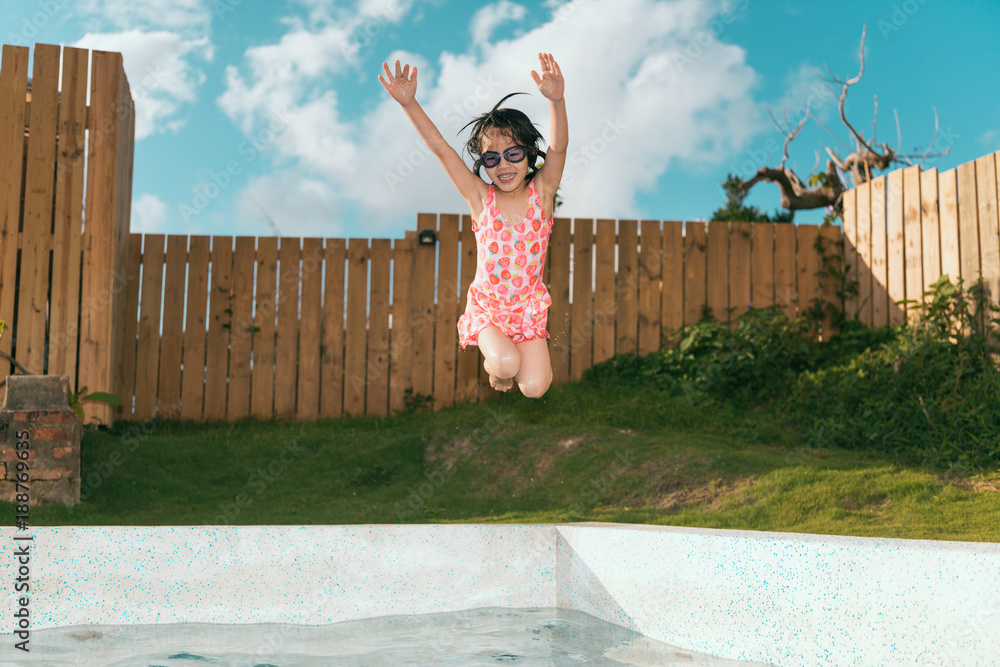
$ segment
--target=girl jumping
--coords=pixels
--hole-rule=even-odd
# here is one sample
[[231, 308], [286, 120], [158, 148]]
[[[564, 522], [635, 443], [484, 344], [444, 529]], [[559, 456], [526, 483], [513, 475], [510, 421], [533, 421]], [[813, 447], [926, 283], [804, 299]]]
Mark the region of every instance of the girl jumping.
[[[477, 273], [468, 291], [467, 308], [458, 321], [459, 342], [464, 350], [469, 345], [478, 345], [493, 388], [505, 392], [516, 382], [523, 395], [540, 398], [551, 384], [552, 371], [547, 342], [547, 310], [552, 301], [542, 279], [545, 257], [553, 220], [554, 199], [565, 164], [568, 138], [563, 76], [552, 54], [539, 54], [541, 75], [532, 69], [531, 75], [541, 94], [549, 100], [551, 123], [551, 141], [546, 153], [540, 150], [541, 135], [523, 112], [499, 107], [511, 94], [501, 99], [491, 111], [475, 119], [466, 148], [476, 159], [471, 170], [458, 153], [448, 144], [415, 99], [418, 69], [395, 62], [394, 76], [385, 62], [379, 80], [391, 96], [399, 103], [430, 150], [438, 158], [456, 188], [470, 207], [478, 250]], [[487, 184], [478, 174], [483, 166], [492, 183]]]

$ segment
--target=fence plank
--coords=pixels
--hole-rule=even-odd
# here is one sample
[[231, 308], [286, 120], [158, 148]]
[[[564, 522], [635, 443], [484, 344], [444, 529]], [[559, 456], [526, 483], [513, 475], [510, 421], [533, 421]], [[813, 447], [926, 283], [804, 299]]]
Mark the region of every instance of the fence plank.
[[716, 321], [722, 323], [729, 322], [728, 260], [729, 222], [713, 221], [708, 223], [707, 272], [707, 302]]
[[[24, 124], [28, 74], [29, 48], [3, 44], [2, 49], [2, 61], [0, 65], [0, 235], [8, 240], [18, 238], [24, 163]], [[8, 327], [13, 326], [17, 273], [18, 245], [17, 241], [0, 244], [0, 319], [4, 319]], [[13, 336], [8, 332], [0, 338], [0, 351], [10, 354], [12, 349]], [[0, 357], [0, 376], [6, 377], [11, 371], [11, 363]], [[0, 388], [0, 400], [5, 399], [6, 385]]]
[[856, 279], [858, 280], [858, 321], [867, 326], [871, 326], [873, 321], [872, 308], [872, 260], [871, 181], [854, 188], [857, 194], [857, 246], [858, 258]]
[[796, 285], [796, 226], [792, 224], [774, 224], [775, 248], [774, 253], [775, 295], [776, 303], [780, 305], [789, 319], [794, 319], [799, 308], [803, 307]]
[[326, 418], [340, 417], [343, 413], [344, 385], [344, 357], [345, 279], [346, 248], [345, 239], [327, 239], [325, 251], [325, 268], [321, 373], [321, 417]]
[[614, 356], [615, 338], [615, 323], [617, 311], [617, 303], [615, 291], [615, 220], [597, 219], [596, 224], [595, 249], [595, 285], [594, 300], [597, 307], [594, 317], [593, 350], [593, 363], [599, 363]]
[[997, 191], [997, 174], [993, 153], [976, 159], [977, 191], [981, 262], [984, 285], [993, 305], [1000, 305], [1000, 240], [998, 234]]
[[275, 322], [277, 303], [276, 285], [278, 266], [278, 237], [260, 237], [258, 241], [256, 257], [256, 283], [251, 343], [253, 350], [253, 363], [251, 369], [251, 415], [258, 419], [272, 419], [274, 415], [274, 387], [276, 328]]
[[641, 225], [638, 282], [638, 354], [645, 356], [659, 349], [661, 338], [661, 308], [662, 242], [659, 221], [642, 220]]
[[[921, 218], [920, 165], [913, 165], [903, 171], [904, 182], [903, 187], [904, 224], [906, 277], [905, 285], [906, 299], [919, 302], [922, 298], [923, 288], [923, 236]], [[913, 315], [917, 311], [910, 311]]]
[[[459, 314], [464, 313], [467, 306], [469, 288], [476, 276], [477, 264], [477, 251], [475, 235], [472, 229], [473, 218], [467, 214], [461, 217], [461, 266]], [[460, 402], [473, 402], [478, 399], [479, 367], [480, 354], [477, 346], [470, 346], [464, 350], [458, 351], [456, 400]]]
[[365, 376], [367, 339], [366, 322], [366, 312], [368, 292], [368, 284], [367, 280], [369, 251], [367, 239], [351, 238], [348, 242], [347, 296], [346, 315], [344, 413], [349, 416], [356, 416], [365, 414]]
[[939, 180], [939, 204], [940, 226], [941, 260], [941, 268], [943, 275], [947, 275], [952, 282], [956, 281], [962, 274], [959, 229], [958, 173], [956, 168], [940, 173]]
[[183, 328], [185, 289], [185, 277], [187, 262], [187, 251], [188, 237], [181, 235], [169, 235], [167, 239], [163, 293], [162, 333], [160, 340], [160, 363], [156, 413], [162, 418], [173, 419], [178, 418], [181, 394], [181, 370], [183, 347]]
[[[841, 228], [833, 225], [827, 225], [819, 227], [819, 233], [823, 240], [828, 263], [827, 271], [821, 265], [820, 282], [820, 297], [838, 311], [843, 312], [844, 305], [842, 298], [838, 293], [841, 288], [840, 281], [830, 274], [842, 275], [843, 269], [843, 255], [844, 241]], [[840, 331], [834, 324], [833, 315], [828, 308], [821, 325], [822, 340], [828, 341]]]
[[940, 277], [942, 273], [941, 259], [942, 255], [941, 240], [941, 226], [939, 210], [939, 175], [936, 168], [921, 172], [920, 179], [920, 211], [923, 243], [922, 244], [923, 261], [922, 265], [923, 275], [923, 285], [926, 287], [935, 283]]
[[[93, 51], [91, 55], [91, 73], [86, 185], [86, 225], [82, 239], [84, 253], [81, 289], [81, 319], [79, 343], [79, 382], [93, 389], [117, 391], [112, 382], [120, 375], [117, 371], [120, 329], [112, 323], [121, 320], [122, 299], [114, 284], [116, 274], [123, 267], [125, 246], [128, 242], [128, 208], [124, 205], [130, 198], [131, 155], [129, 138], [134, 118], [120, 52]], [[96, 402], [84, 405], [85, 421], [97, 419], [107, 423], [113, 418], [111, 406]]]
[[886, 176], [879, 176], [871, 181], [871, 224], [872, 320], [872, 325], [876, 327], [883, 326], [889, 323], [888, 306], [887, 247], [886, 194]]
[[844, 251], [843, 258], [846, 281], [855, 283], [855, 292], [849, 290], [845, 302], [845, 315], [846, 319], [854, 320], [858, 319], [858, 295], [856, 291], [858, 279], [857, 224], [857, 194], [855, 189], [846, 190], [843, 196], [843, 217]]
[[211, 239], [206, 236], [191, 236], [188, 259], [187, 305], [185, 318], [181, 401], [181, 419], [198, 420], [203, 419], [203, 407], [205, 383], [206, 328], [208, 288], [209, 244]]
[[[996, 196], [997, 204], [994, 208], [997, 218], [997, 232], [1000, 237], [1000, 151], [993, 153], [993, 160], [995, 168], [994, 181], [996, 184]], [[994, 294], [993, 300], [994, 304], [1000, 306], [1000, 286]]]
[[145, 420], [154, 417], [157, 402], [158, 372], [160, 357], [160, 319], [163, 281], [165, 236], [157, 234], [146, 234], [143, 239], [141, 292], [136, 360], [135, 401], [134, 419]]
[[[437, 245], [421, 245], [415, 243], [413, 253], [413, 279], [411, 297], [412, 312], [410, 321], [413, 334], [412, 363], [412, 384], [414, 395], [432, 397], [433, 390], [434, 330], [434, 295], [436, 256]], [[417, 231], [435, 231], [437, 226], [437, 214], [419, 213], [418, 218]]]
[[[819, 283], [819, 270], [820, 262], [815, 246], [819, 231], [818, 225], [796, 224], [797, 238], [797, 271], [798, 311], [800, 315], [814, 308], [814, 299], [818, 299], [820, 294]], [[812, 330], [814, 337], [818, 337], [818, 326], [813, 323]]]
[[706, 304], [706, 260], [707, 240], [706, 223], [700, 222], [687, 222], [685, 232], [684, 287], [684, 325], [689, 326], [698, 323], [701, 319], [703, 308]]
[[684, 325], [684, 288], [683, 223], [679, 221], [664, 221], [662, 233], [661, 308], [662, 318], [661, 345], [669, 345], [672, 341], [670, 336]]
[[571, 220], [567, 218], [555, 218], [549, 240], [545, 271], [549, 285], [549, 290], [552, 301], [547, 320], [547, 328], [550, 335], [549, 348], [553, 371], [553, 383], [566, 383], [570, 377], [569, 359], [570, 343], [570, 272]]
[[638, 327], [638, 244], [636, 220], [618, 220], [618, 272], [616, 290], [616, 297], [619, 303], [616, 321], [616, 354], [636, 351]]
[[248, 417], [251, 412], [251, 372], [254, 281], [254, 273], [256, 258], [255, 237], [241, 236], [235, 239], [232, 276], [233, 294], [230, 332], [230, 359], [227, 414], [229, 421]]
[[590, 219], [574, 219], [573, 224], [573, 272], [570, 349], [570, 381], [579, 381], [584, 371], [593, 364], [593, 268], [594, 254], [593, 249], [594, 221]]
[[389, 404], [389, 329], [391, 241], [387, 239], [372, 239], [370, 251], [370, 301], [368, 321], [366, 379], [367, 383], [366, 409], [364, 414], [382, 416], [387, 416]]
[[976, 199], [976, 167], [975, 162], [969, 162], [961, 165], [957, 168], [958, 178], [958, 202], [961, 275], [966, 285], [970, 286], [976, 279], [980, 270], [978, 216], [978, 205]]
[[[133, 277], [124, 283], [122, 297], [123, 302], [122, 315], [120, 323], [121, 341], [116, 383], [116, 394], [122, 399], [122, 405], [114, 408], [114, 418], [133, 419], [133, 397], [135, 393], [135, 378], [137, 343], [137, 326], [140, 286], [139, 276], [141, 267], [142, 237], [138, 234], [130, 234], [124, 270], [126, 276]], [[176, 327], [182, 327], [179, 319]]]
[[28, 139], [24, 197], [22, 244], [20, 263], [19, 301], [16, 322], [7, 322], [15, 329], [18, 361], [35, 375], [46, 372], [45, 346], [47, 323], [50, 264], [51, 230], [54, 195], [53, 166], [56, 160], [56, 134], [58, 127], [58, 77], [60, 62], [60, 48], [54, 45], [36, 44], [35, 48]]
[[442, 214], [439, 219], [438, 240], [439, 263], [437, 286], [436, 324], [435, 331], [434, 410], [453, 405], [455, 399], [458, 303], [458, 260], [459, 216], [454, 214]]
[[406, 238], [394, 240], [393, 262], [392, 317], [390, 359], [391, 371], [389, 381], [389, 411], [393, 413], [405, 409], [405, 390], [412, 386], [412, 357], [413, 341], [410, 317], [412, 312], [411, 289], [413, 274], [413, 243], [412, 232], [408, 232]]
[[774, 303], [774, 223], [762, 223], [754, 223], [751, 227], [752, 267], [752, 303], [755, 308], [766, 308]]
[[887, 260], [886, 264], [888, 300], [888, 319], [891, 324], [901, 324], [904, 319], [904, 310], [897, 304], [906, 299], [906, 267], [904, 259], [905, 251], [903, 196], [903, 170], [897, 169], [887, 175], [887, 200], [886, 204], [887, 236]]
[[301, 268], [300, 325], [298, 347], [298, 367], [296, 413], [297, 418], [301, 420], [314, 420], [319, 416], [320, 406], [320, 392], [322, 293], [323, 240], [319, 238], [304, 238], [303, 242]]
[[226, 419], [227, 393], [227, 380], [229, 369], [229, 352], [228, 348], [232, 315], [232, 302], [233, 236], [213, 236], [212, 241], [209, 301], [209, 315], [206, 348], [206, 365], [204, 415], [205, 420], [222, 420]]
[[63, 72], [60, 99], [60, 109], [55, 198], [55, 217], [53, 246], [51, 303], [49, 342], [49, 374], [69, 375], [71, 387], [76, 388], [77, 338], [77, 323], [79, 312], [81, 254], [83, 211], [85, 135], [88, 51], [66, 46], [63, 50]]
[[[118, 135], [116, 141], [116, 190], [114, 210], [114, 238], [112, 258], [112, 274], [111, 283], [115, 282], [115, 271], [120, 271], [125, 262], [129, 240], [135, 131], [135, 111], [128, 81], [123, 68], [122, 58], [118, 55], [116, 68], [119, 81], [118, 97], [114, 101], [114, 111], [118, 116]], [[120, 296], [116, 296], [113, 291], [112, 300], [111, 337], [109, 341], [111, 374], [114, 374], [117, 363], [116, 352], [121, 345], [120, 333], [114, 323], [121, 320], [124, 304]]]
[[729, 285], [730, 317], [733, 321], [746, 312], [752, 301], [751, 282], [751, 223], [743, 222], [730, 222], [729, 227]]
[[280, 419], [290, 419], [295, 415], [297, 379], [297, 348], [299, 336], [299, 301], [300, 279], [301, 239], [284, 237], [280, 241], [278, 253], [277, 333], [276, 341], [274, 386], [274, 415]]

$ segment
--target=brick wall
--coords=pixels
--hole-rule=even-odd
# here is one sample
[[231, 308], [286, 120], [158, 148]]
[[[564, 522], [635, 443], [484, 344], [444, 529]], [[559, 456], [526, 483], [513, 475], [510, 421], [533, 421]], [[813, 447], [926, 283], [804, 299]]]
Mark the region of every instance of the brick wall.
[[80, 501], [81, 473], [80, 451], [82, 428], [75, 413], [69, 406], [68, 376], [9, 376], [6, 402], [0, 410], [0, 500], [14, 502], [24, 489], [18, 489], [19, 475], [27, 474], [26, 487], [30, 504], [58, 503], [72, 505]]

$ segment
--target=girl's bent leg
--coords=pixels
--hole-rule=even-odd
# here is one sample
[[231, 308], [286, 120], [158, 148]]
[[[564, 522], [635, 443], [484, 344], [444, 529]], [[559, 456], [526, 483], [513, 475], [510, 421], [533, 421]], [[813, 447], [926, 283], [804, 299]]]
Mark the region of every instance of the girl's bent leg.
[[523, 395], [530, 398], [537, 398], [542, 396], [551, 384], [552, 372], [547, 340], [542, 337], [518, 343], [515, 347], [520, 356], [520, 369], [515, 378]]
[[478, 334], [477, 342], [484, 359], [484, 368], [489, 373], [491, 386], [498, 391], [506, 391], [513, 386], [513, 379], [519, 372], [521, 365], [521, 357], [512, 340], [493, 325], [489, 325]]

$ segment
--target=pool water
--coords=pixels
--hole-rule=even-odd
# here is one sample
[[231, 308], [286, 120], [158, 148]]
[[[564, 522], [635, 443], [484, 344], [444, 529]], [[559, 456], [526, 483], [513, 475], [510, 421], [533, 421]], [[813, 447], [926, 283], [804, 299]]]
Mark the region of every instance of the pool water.
[[581, 612], [554, 608], [483, 608], [457, 612], [379, 617], [318, 626], [283, 624], [229, 625], [191, 623], [187, 624], [108, 626], [78, 626], [32, 631], [29, 655], [15, 650], [10, 639], [0, 649], [0, 666], [17, 665], [148, 667], [199, 667], [203, 666], [290, 667], [444, 665], [464, 666], [495, 665], [555, 665], [728, 666], [760, 664], [728, 660], [682, 650]]

